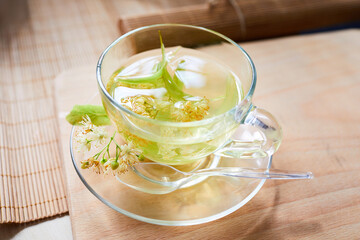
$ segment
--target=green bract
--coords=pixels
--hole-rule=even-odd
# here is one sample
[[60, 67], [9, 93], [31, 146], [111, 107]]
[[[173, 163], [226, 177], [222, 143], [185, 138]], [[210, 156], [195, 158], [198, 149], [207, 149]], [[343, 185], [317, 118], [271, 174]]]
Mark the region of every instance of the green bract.
[[[167, 65], [168, 63], [166, 58], [165, 49], [160, 31], [159, 30], [159, 34], [162, 56], [162, 58], [155, 68], [156, 70], [154, 74], [150, 76], [146, 77], [122, 77], [120, 76], [116, 78], [116, 82], [128, 84], [145, 84], [149, 83], [156, 84], [162, 83], [165, 87], [170, 97], [174, 100], [179, 101], [184, 100], [184, 96], [192, 96], [181, 91], [184, 85], [180, 80], [176, 74], [172, 78], [167, 69]], [[122, 68], [121, 70], [116, 72], [117, 74], [121, 72]]]
[[105, 109], [101, 106], [93, 105], [75, 105], [71, 111], [66, 117], [66, 119], [70, 124], [74, 125], [78, 125], [83, 119], [86, 115], [90, 118], [92, 123], [97, 126], [104, 125], [110, 125], [111, 123], [109, 118], [106, 113]]

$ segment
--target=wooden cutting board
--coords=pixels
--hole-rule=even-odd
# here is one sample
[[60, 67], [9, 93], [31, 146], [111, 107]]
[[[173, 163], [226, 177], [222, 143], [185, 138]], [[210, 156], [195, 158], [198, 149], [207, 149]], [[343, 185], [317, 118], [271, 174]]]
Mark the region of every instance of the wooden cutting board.
[[308, 170], [313, 172], [317, 178], [307, 181], [267, 181], [258, 194], [247, 204], [237, 211], [215, 222], [189, 227], [169, 227], [152, 225], [131, 219], [107, 207], [92, 195], [81, 182], [72, 165], [69, 152], [70, 126], [65, 122], [64, 117], [74, 104], [84, 104], [97, 90], [95, 75], [95, 66], [88, 66], [64, 72], [56, 78], [58, 94], [58, 108], [60, 120], [71, 217], [73, 234], [76, 239], [266, 239], [357, 239], [360, 227], [360, 108], [360, 40], [360, 30], [349, 30], [336, 32], [292, 37], [242, 44], [246, 51], [252, 56], [258, 71], [258, 81], [254, 99], [254, 103], [272, 112], [283, 126], [284, 136], [282, 145], [274, 157], [273, 167], [292, 170]]

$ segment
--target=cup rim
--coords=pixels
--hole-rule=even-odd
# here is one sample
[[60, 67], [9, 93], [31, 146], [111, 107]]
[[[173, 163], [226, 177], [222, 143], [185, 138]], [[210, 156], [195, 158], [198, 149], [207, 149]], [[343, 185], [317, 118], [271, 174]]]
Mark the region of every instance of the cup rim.
[[[102, 53], [99, 58], [96, 69], [97, 82], [100, 89], [109, 101], [119, 109], [136, 118], [159, 125], [171, 126], [176, 127], [193, 127], [205, 125], [213, 122], [224, 117], [226, 115], [233, 111], [246, 100], [251, 99], [255, 89], [257, 79], [257, 75], [254, 63], [246, 51], [239, 45], [234, 41], [224, 35], [212, 30], [202, 27], [190, 25], [182, 24], [174, 24], [171, 23], [167, 24], [158, 24], [141, 27], [130, 31], [124, 34], [111, 43]], [[174, 122], [161, 120], [151, 119], [136, 113], [124, 107], [113, 98], [108, 92], [102, 81], [101, 70], [102, 63], [104, 58], [111, 48], [115, 46], [119, 42], [123, 39], [137, 32], [142, 31], [148, 29], [159, 27], [168, 27], [170, 26], [183, 27], [187, 28], [191, 28], [199, 30], [208, 32], [218, 36], [228, 42], [242, 51], [246, 58], [250, 64], [252, 72], [252, 80], [251, 85], [248, 91], [243, 99], [235, 106], [229, 110], [221, 114], [208, 118], [196, 121], [186, 122]]]

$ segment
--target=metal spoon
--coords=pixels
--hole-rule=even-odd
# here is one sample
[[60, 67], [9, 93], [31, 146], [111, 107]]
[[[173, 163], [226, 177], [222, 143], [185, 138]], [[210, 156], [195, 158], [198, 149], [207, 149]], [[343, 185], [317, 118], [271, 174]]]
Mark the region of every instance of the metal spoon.
[[252, 168], [230, 167], [222, 167], [203, 169], [190, 172], [183, 172], [172, 166], [158, 163], [149, 162], [147, 163], [141, 163], [133, 165], [132, 168], [134, 172], [150, 182], [158, 184], [164, 187], [159, 193], [163, 194], [172, 192], [180, 188], [186, 184], [200, 177], [217, 176], [237, 177], [244, 178], [267, 179], [312, 179], [314, 175], [310, 172], [299, 172], [283, 170], [262, 168]]

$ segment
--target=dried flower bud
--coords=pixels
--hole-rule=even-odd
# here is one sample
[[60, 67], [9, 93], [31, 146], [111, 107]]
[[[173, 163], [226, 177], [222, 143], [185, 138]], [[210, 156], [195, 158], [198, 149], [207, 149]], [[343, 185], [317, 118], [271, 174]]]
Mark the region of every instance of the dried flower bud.
[[138, 157], [139, 162], [140, 161], [144, 161], [145, 158], [143, 154], [140, 154]]
[[112, 161], [110, 165], [112, 170], [116, 170], [119, 166], [119, 163], [116, 161]]
[[88, 166], [90, 166], [88, 161], [85, 161], [81, 163], [81, 167], [82, 169], [86, 169], [90, 167]]
[[105, 158], [101, 158], [103, 159], [99, 162], [103, 165], [107, 162], [107, 159]]

